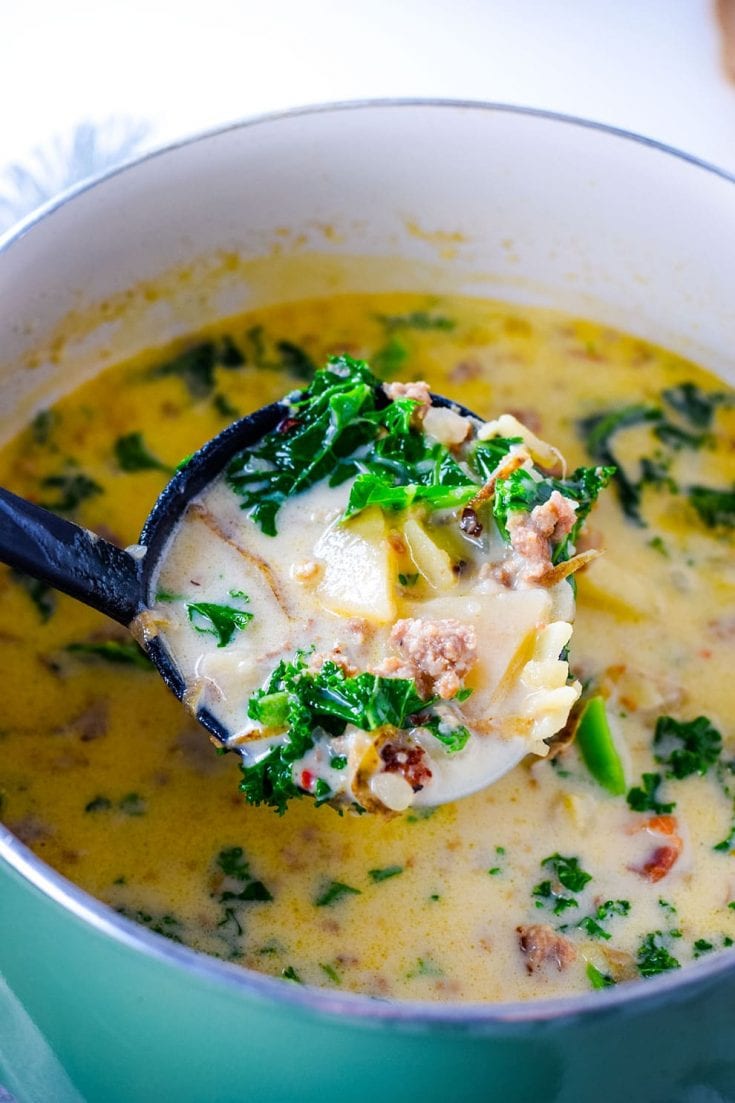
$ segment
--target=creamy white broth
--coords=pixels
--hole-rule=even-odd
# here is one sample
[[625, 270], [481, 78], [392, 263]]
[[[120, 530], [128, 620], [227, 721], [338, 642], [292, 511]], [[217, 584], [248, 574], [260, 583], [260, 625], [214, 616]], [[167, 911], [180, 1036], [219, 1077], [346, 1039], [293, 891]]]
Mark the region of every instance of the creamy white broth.
[[[54, 867], [132, 919], [208, 953], [290, 980], [387, 997], [425, 999], [532, 1000], [589, 989], [589, 965], [616, 982], [648, 976], [650, 936], [682, 967], [704, 953], [726, 952], [735, 934], [735, 844], [713, 849], [730, 837], [733, 803], [724, 790], [733, 753], [731, 657], [735, 632], [735, 583], [732, 526], [703, 524], [684, 491], [691, 482], [726, 489], [735, 484], [735, 408], [720, 403], [710, 426], [714, 444], [670, 453], [679, 493], [647, 484], [642, 501], [643, 527], [626, 518], [615, 487], [603, 493], [588, 524], [588, 541], [605, 552], [579, 574], [570, 668], [589, 693], [601, 694], [625, 773], [625, 794], [613, 797], [592, 777], [574, 742], [552, 760], [532, 757], [484, 792], [432, 811], [417, 808], [397, 817], [339, 815], [306, 799], [293, 803], [284, 817], [243, 803], [236, 755], [219, 756], [152, 671], [109, 659], [109, 646], [124, 647], [126, 638], [101, 617], [61, 596], [33, 592], [6, 571], [0, 577], [0, 655], [8, 683], [28, 691], [6, 696], [0, 743], [2, 819]], [[399, 337], [402, 377], [426, 378], [437, 393], [454, 394], [485, 418], [509, 409], [565, 453], [570, 466], [595, 463], [577, 423], [588, 416], [641, 403], [663, 407], [662, 392], [690, 382], [706, 395], [734, 392], [698, 366], [629, 336], [554, 313], [483, 301], [402, 296], [344, 297], [297, 303], [241, 318], [226, 328], [249, 362], [236, 369], [216, 365], [211, 387], [192, 393], [174, 358], [186, 347], [221, 341], [220, 331], [121, 365], [58, 402], [50, 415], [0, 451], [0, 477], [9, 488], [40, 501], [59, 500], [45, 479], [81, 471], [101, 488], [78, 502], [73, 516], [126, 545], [136, 540], [151, 503], [168, 476], [157, 469], [122, 469], [114, 447], [119, 438], [139, 432], [153, 456], [171, 468], [236, 416], [279, 397], [298, 382], [278, 364], [277, 341], [294, 342], [318, 364], [340, 350], [374, 360]], [[705, 775], [671, 779], [654, 757], [655, 723], [664, 715], [685, 722], [706, 715], [722, 735], [723, 749]], [[666, 841], [626, 799], [645, 773], [662, 774], [659, 801], [672, 804], [681, 851], [659, 881], [640, 872]], [[556, 854], [575, 859], [592, 880], [561, 894], [578, 902], [555, 916], [552, 898], [533, 893], [556, 873], [544, 861]], [[574, 955], [550, 956], [530, 972], [518, 929], [536, 925], [568, 940]], [[614, 438], [616, 455], [628, 465], [660, 447], [644, 425]], [[608, 902], [628, 901], [630, 911], [600, 920], [609, 940], [581, 925]], [[265, 365], [253, 353], [253, 327], [261, 327]]]

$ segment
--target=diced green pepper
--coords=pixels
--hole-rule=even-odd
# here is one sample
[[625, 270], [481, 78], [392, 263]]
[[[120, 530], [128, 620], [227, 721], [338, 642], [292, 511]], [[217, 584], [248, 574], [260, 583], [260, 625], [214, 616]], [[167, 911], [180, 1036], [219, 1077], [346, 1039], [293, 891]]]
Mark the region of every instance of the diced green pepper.
[[604, 698], [597, 696], [587, 700], [581, 715], [577, 729], [576, 741], [582, 757], [588, 769], [597, 782], [614, 796], [625, 794], [626, 786], [624, 770], [611, 733], [606, 715]]

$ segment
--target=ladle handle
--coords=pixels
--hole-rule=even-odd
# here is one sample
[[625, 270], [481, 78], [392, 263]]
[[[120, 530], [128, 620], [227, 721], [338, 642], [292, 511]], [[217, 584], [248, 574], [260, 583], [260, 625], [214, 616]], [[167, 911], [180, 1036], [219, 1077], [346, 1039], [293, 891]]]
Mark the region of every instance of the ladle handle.
[[142, 561], [88, 530], [0, 487], [0, 560], [46, 584], [75, 598], [128, 626], [143, 606]]

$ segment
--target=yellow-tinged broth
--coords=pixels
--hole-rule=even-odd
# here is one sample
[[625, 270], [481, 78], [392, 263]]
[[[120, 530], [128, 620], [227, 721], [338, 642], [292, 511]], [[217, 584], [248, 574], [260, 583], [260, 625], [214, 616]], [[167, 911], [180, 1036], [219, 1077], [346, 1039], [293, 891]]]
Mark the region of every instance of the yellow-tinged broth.
[[[387, 820], [347, 815], [295, 801], [284, 817], [243, 804], [235, 755], [219, 756], [151, 669], [68, 650], [69, 645], [124, 638], [106, 619], [60, 595], [34, 594], [55, 606], [46, 620], [26, 587], [7, 570], [0, 575], [0, 655], [8, 688], [0, 732], [2, 819], [56, 869], [130, 917], [197, 948], [269, 973], [376, 995], [426, 999], [499, 1000], [544, 998], [590, 987], [588, 965], [619, 978], [637, 975], [641, 942], [651, 931], [680, 964], [735, 939], [735, 858], [713, 846], [729, 836], [734, 808], [723, 790], [733, 749], [731, 659], [735, 637], [735, 571], [732, 528], [706, 528], [684, 495], [653, 487], [643, 492], [644, 528], [626, 519], [613, 489], [604, 494], [591, 520], [593, 542], [604, 536], [605, 556], [578, 576], [578, 607], [570, 665], [581, 679], [603, 693], [629, 787], [640, 785], [643, 772], [666, 772], [653, 758], [652, 737], [657, 716], [709, 717], [724, 740], [721, 772], [662, 782], [659, 798], [672, 803], [684, 849], [670, 871], [655, 884], [638, 872], [660, 840], [641, 828], [652, 813], [633, 812], [624, 797], [610, 797], [591, 777], [574, 746], [552, 762], [530, 760], [490, 789], [455, 805]], [[295, 385], [293, 345], [319, 364], [331, 353], [346, 350], [404, 378], [421, 378], [486, 417], [512, 409], [564, 452], [571, 466], [591, 462], [576, 424], [580, 418], [633, 403], [661, 404], [661, 391], [691, 381], [707, 392], [724, 392], [724, 384], [699, 368], [640, 340], [553, 313], [472, 299], [395, 296], [336, 296], [264, 310], [225, 327], [247, 362], [167, 373], [155, 369], [214, 333], [116, 367], [67, 396], [0, 452], [0, 483], [52, 506], [64, 489], [43, 484], [48, 476], [84, 474], [101, 489], [82, 499], [72, 516], [123, 545], [134, 541], [156, 495], [168, 477], [166, 469], [122, 471], [114, 445], [119, 438], [139, 431], [147, 450], [169, 469], [239, 414], [273, 400]], [[717, 443], [674, 450], [669, 474], [680, 487], [700, 483], [724, 489], [735, 484], [735, 408], [723, 403], [713, 414]], [[551, 960], [529, 974], [516, 929], [528, 924], [563, 926], [577, 956], [562, 970]], [[592, 878], [559, 916], [533, 889], [551, 876], [541, 861], [553, 853], [575, 857]], [[630, 913], [605, 919], [608, 941], [576, 925], [607, 900], [629, 900]], [[651, 445], [646, 428], [619, 435], [622, 458]], [[354, 889], [317, 906], [333, 881]], [[251, 900], [234, 898], [257, 882]]]

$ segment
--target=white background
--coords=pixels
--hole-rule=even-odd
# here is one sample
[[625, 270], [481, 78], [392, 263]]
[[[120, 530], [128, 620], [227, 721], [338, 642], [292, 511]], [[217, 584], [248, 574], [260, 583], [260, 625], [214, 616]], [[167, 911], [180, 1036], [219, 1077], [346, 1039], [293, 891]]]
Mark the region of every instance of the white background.
[[[486, 99], [547, 108], [603, 121], [661, 139], [735, 172], [735, 85], [728, 83], [721, 68], [712, 0], [339, 0], [126, 0], [0, 0], [2, 44], [0, 71], [0, 201], [0, 221], [6, 224], [40, 199], [101, 164], [77, 152], [75, 164], [68, 166], [74, 126], [85, 121], [101, 125], [97, 144], [117, 147], [119, 140], [106, 124], [112, 118], [149, 124], [139, 148], [149, 148], [195, 131], [264, 111], [311, 102], [377, 96], [437, 96]], [[26, 180], [7, 170], [14, 165], [26, 166], [39, 182], [37, 198]]]

